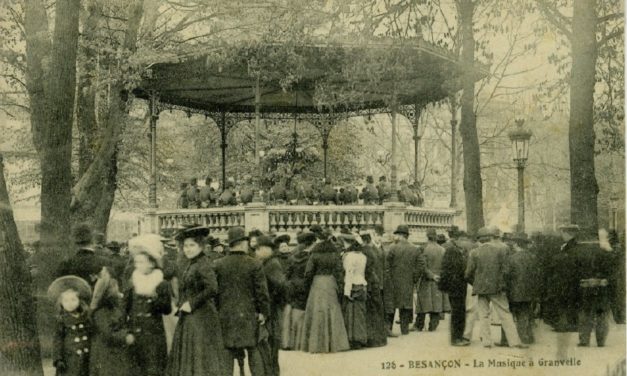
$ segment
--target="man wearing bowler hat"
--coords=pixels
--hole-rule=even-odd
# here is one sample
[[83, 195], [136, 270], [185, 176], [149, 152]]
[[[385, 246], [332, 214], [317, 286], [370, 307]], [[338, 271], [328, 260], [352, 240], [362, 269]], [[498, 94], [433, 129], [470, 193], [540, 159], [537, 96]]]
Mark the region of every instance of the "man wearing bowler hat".
[[223, 339], [227, 354], [227, 375], [233, 375], [233, 360], [246, 351], [251, 374], [255, 376], [264, 374], [263, 362], [257, 347], [258, 329], [258, 323], [264, 323], [269, 314], [269, 296], [266, 279], [261, 262], [248, 255], [248, 244], [249, 238], [242, 227], [233, 227], [228, 232], [229, 254], [219, 259], [214, 263], [218, 284], [218, 294], [217, 303], [222, 329]]
[[[412, 318], [413, 304], [413, 294], [414, 286], [422, 276], [425, 270], [425, 261], [423, 257], [416, 246], [412, 245], [408, 240], [409, 234], [409, 229], [407, 225], [399, 225], [394, 233], [395, 237], [395, 244], [392, 245], [387, 256], [388, 276], [392, 286], [391, 298], [394, 310], [399, 309], [401, 332], [404, 336], [409, 333], [409, 324]], [[395, 312], [387, 315], [388, 329], [391, 333]]]

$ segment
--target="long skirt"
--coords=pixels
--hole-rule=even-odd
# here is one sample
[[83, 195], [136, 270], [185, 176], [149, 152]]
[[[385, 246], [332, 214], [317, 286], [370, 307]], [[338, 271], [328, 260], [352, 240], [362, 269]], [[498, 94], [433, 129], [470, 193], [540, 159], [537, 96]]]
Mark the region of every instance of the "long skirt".
[[371, 294], [370, 298], [366, 302], [368, 338], [367, 347], [376, 347], [385, 346], [387, 343], [387, 326], [385, 318], [385, 312], [381, 289], [375, 289]]
[[284, 350], [294, 350], [298, 349], [300, 344], [303, 331], [303, 327], [305, 316], [305, 311], [290, 306], [289, 315], [289, 319], [284, 319], [284, 326], [287, 325], [287, 333], [284, 332], [283, 336], [284, 340], [282, 344]]
[[366, 312], [366, 302], [367, 294], [365, 285], [360, 285], [358, 286], [353, 286], [351, 293], [351, 299], [344, 298], [343, 305], [344, 320], [346, 327], [347, 334], [349, 342], [352, 346], [367, 346], [368, 334]]
[[209, 302], [206, 305], [191, 313], [182, 315], [179, 319], [175, 331], [171, 351], [169, 355], [166, 375], [171, 376], [225, 376], [226, 360], [219, 319], [215, 306]]
[[281, 327], [281, 349], [288, 350], [294, 347], [290, 345], [290, 331], [291, 323], [292, 307], [289, 303], [283, 308]]
[[330, 275], [317, 275], [314, 278], [307, 301], [301, 338], [299, 344], [299, 350], [312, 353], [328, 353], [348, 350], [350, 347], [342, 313], [337, 293], [338, 287], [334, 277]]

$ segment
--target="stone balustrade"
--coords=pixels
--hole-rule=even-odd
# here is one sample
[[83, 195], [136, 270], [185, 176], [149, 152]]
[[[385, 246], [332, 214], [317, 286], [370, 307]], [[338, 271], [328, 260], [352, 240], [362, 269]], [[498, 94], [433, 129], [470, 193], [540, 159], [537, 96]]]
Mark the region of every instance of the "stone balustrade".
[[265, 231], [271, 230], [280, 233], [295, 233], [316, 224], [336, 230], [345, 227], [353, 231], [373, 228], [376, 225], [383, 225], [385, 232], [393, 232], [399, 224], [405, 224], [409, 226], [413, 239], [421, 239], [428, 228], [443, 230], [451, 226], [455, 218], [460, 212], [455, 209], [443, 208], [411, 207], [401, 203], [388, 203], [380, 205], [267, 205], [260, 203], [252, 203], [245, 206], [234, 206], [199, 209], [155, 210], [147, 211], [142, 225], [141, 232], [157, 233], [165, 229], [175, 229], [187, 224], [199, 224], [210, 228], [211, 234], [224, 235], [230, 227], [241, 226], [249, 231], [255, 228]]

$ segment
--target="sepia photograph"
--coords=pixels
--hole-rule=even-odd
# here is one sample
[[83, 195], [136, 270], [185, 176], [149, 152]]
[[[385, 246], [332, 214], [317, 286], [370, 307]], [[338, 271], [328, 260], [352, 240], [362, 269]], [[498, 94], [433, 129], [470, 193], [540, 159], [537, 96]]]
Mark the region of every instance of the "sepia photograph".
[[0, 0], [0, 376], [352, 376], [545, 375], [626, 376], [625, 148], [625, 2], [621, 0]]

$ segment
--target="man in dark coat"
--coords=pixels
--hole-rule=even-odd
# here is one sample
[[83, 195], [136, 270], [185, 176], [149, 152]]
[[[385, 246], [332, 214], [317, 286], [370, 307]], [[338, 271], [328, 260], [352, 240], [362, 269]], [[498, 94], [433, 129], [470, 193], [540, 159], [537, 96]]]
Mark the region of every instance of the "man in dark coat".
[[245, 205], [253, 201], [253, 198], [254, 194], [252, 180], [249, 178], [247, 178], [244, 183], [244, 186], [241, 188], [240, 193], [240, 202]]
[[428, 331], [434, 331], [437, 329], [440, 320], [446, 312], [450, 311], [448, 296], [439, 289], [438, 284], [441, 272], [442, 262], [443, 256], [445, 252], [444, 248], [436, 243], [437, 235], [435, 229], [427, 229], [427, 235], [428, 243], [424, 246], [422, 251], [425, 261], [425, 272], [419, 282], [417, 290], [416, 311], [416, 320], [413, 328], [419, 331], [423, 331], [425, 324], [426, 314], [429, 313], [429, 322]]
[[526, 234], [514, 234], [512, 238], [514, 253], [508, 257], [510, 268], [509, 278], [507, 282], [508, 296], [511, 311], [513, 315], [519, 335], [523, 344], [530, 344], [534, 343], [533, 328], [533, 303], [538, 299], [538, 282], [540, 278], [536, 257], [529, 249], [529, 241]]
[[188, 184], [186, 183], [181, 183], [180, 186], [180, 192], [179, 197], [177, 201], [177, 208], [181, 209], [185, 209], [189, 208], [188, 191]]
[[73, 239], [77, 250], [75, 254], [62, 262], [57, 271], [56, 277], [70, 275], [74, 275], [79, 277], [90, 283], [91, 287], [93, 288], [101, 273], [109, 267], [110, 263], [108, 259], [95, 254], [93, 243], [93, 237], [91, 228], [85, 224], [79, 224], [73, 230]]
[[189, 186], [187, 190], [187, 197], [189, 205], [189, 208], [200, 208], [199, 193], [197, 181], [197, 178], [191, 178], [190, 181]]
[[231, 182], [227, 182], [226, 185], [225, 189], [221, 194], [219, 197], [218, 202], [219, 200], [219, 205], [224, 206], [233, 206], [237, 205], [237, 201], [235, 193], [233, 190], [233, 183]]
[[211, 186], [213, 181], [212, 177], [206, 177], [205, 181], [205, 185], [199, 190], [198, 197], [200, 204], [200, 206], [204, 208], [212, 206], [215, 204], [215, 189]]
[[484, 347], [492, 347], [490, 324], [490, 303], [500, 319], [510, 345], [514, 347], [527, 348], [528, 346], [521, 343], [509, 308], [509, 304], [505, 291], [505, 277], [508, 273], [507, 255], [506, 246], [497, 240], [499, 232], [484, 227], [479, 230], [477, 236], [482, 244], [470, 254], [465, 273], [465, 278], [473, 287], [473, 295], [478, 295], [478, 309], [481, 327], [481, 334]]
[[262, 264], [270, 295], [270, 312], [266, 322], [266, 326], [269, 333], [268, 343], [270, 352], [268, 359], [264, 359], [266, 372], [266, 376], [277, 376], [280, 374], [279, 361], [279, 351], [281, 344], [282, 324], [281, 315], [286, 304], [288, 288], [288, 282], [284, 271], [273, 249], [275, 244], [270, 237], [264, 235], [259, 237], [258, 242], [258, 247], [255, 253], [255, 258], [259, 260]]
[[[409, 233], [409, 228], [405, 225], [399, 225], [397, 229], [394, 233], [396, 242], [391, 248], [387, 256], [387, 274], [391, 281], [393, 290], [391, 298], [394, 309], [398, 309], [401, 323], [401, 332], [404, 336], [409, 333], [409, 323], [411, 322], [413, 309], [413, 293], [415, 285], [423, 274], [425, 270], [425, 262], [418, 249], [408, 241]], [[394, 319], [394, 313], [387, 317], [388, 327], [391, 331]]]
[[372, 176], [367, 176], [366, 184], [362, 190], [362, 199], [364, 200], [364, 204], [379, 204], [379, 193], [377, 188], [374, 184], [374, 180]]
[[597, 347], [604, 347], [609, 328], [608, 319], [610, 309], [609, 281], [613, 271], [611, 249], [608, 244], [601, 246], [597, 240], [591, 237], [576, 244], [573, 251], [575, 258], [575, 268], [572, 272], [576, 275], [579, 281], [578, 288], [578, 305], [579, 309], [578, 316], [579, 346], [589, 346], [591, 333], [595, 329]]
[[386, 176], [380, 176], [379, 181], [379, 183], [377, 187], [379, 202], [381, 205], [384, 201], [388, 200], [391, 195], [391, 190], [390, 186], [386, 180]]
[[445, 251], [442, 261], [442, 271], [439, 283], [439, 288], [448, 294], [451, 307], [451, 327], [450, 331], [451, 337], [451, 344], [454, 346], [466, 346], [471, 343], [463, 337], [465, 326], [466, 304], [466, 299], [467, 285], [464, 276], [467, 259], [467, 252], [457, 243], [460, 235], [458, 227], [454, 225], [449, 231], [449, 241], [443, 244]]
[[233, 361], [245, 350], [247, 354], [249, 367], [253, 376], [264, 374], [263, 363], [257, 347], [260, 324], [264, 324], [269, 314], [269, 295], [266, 279], [261, 262], [248, 255], [248, 238], [243, 227], [233, 227], [228, 232], [228, 239], [230, 250], [228, 255], [214, 262], [218, 285], [218, 294], [217, 303], [222, 330], [223, 339], [227, 354], [227, 375], [233, 375]]
[[320, 201], [324, 204], [337, 204], [337, 193], [336, 191], [331, 184], [330, 180], [326, 180], [324, 184], [324, 186], [321, 193], [321, 199]]

